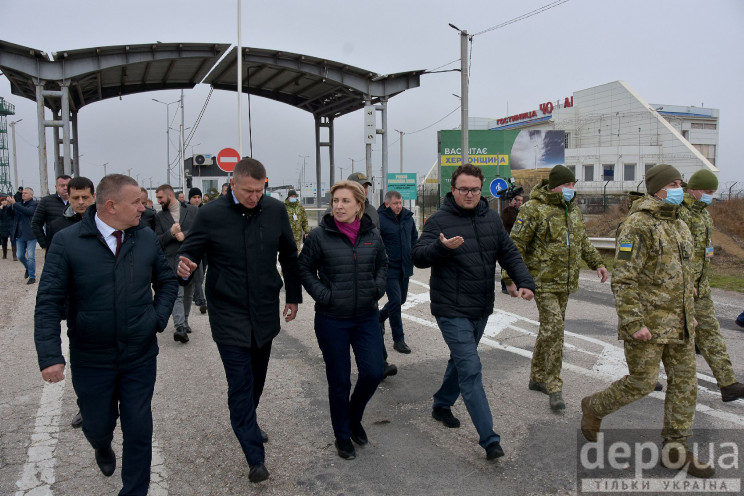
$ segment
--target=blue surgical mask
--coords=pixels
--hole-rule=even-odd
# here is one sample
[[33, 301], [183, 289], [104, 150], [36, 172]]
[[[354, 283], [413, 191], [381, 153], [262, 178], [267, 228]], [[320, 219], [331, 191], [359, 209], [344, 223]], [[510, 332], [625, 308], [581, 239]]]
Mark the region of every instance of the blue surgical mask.
[[294, 203], [297, 202], [297, 198], [295, 197], [290, 197], [289, 199], [290, 203]]
[[706, 204], [706, 205], [710, 205], [712, 203], [713, 197], [713, 196], [708, 194], [702, 193], [701, 196], [700, 201]]
[[682, 188], [671, 188], [666, 190], [666, 197], [664, 200], [664, 202], [675, 205], [680, 205], [682, 202], [684, 196], [684, 192]]
[[574, 198], [575, 194], [575, 190], [570, 188], [562, 188], [562, 192], [564, 200], [567, 202], [569, 202]]

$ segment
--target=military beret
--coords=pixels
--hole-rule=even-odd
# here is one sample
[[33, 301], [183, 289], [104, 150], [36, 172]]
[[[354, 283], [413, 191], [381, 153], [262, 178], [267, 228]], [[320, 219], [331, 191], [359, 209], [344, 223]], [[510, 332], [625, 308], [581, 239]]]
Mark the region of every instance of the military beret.
[[568, 168], [563, 165], [556, 165], [551, 171], [549, 175], [549, 189], [552, 189], [563, 184], [571, 182], [576, 182], [575, 176]]
[[678, 179], [681, 179], [681, 174], [676, 168], [668, 164], [658, 164], [647, 171], [645, 178], [647, 192], [652, 195], [656, 193], [668, 184]]
[[701, 169], [692, 175], [688, 183], [688, 189], [697, 190], [718, 190], [718, 179], [714, 173], [707, 169]]

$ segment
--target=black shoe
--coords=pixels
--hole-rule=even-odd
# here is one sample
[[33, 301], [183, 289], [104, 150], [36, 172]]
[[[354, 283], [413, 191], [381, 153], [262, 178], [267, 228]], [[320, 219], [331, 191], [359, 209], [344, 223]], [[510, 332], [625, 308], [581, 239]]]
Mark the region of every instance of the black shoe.
[[110, 445], [105, 448], [95, 450], [95, 459], [97, 464], [103, 475], [110, 477], [114, 473], [116, 465], [116, 457]]
[[190, 327], [191, 326], [186, 325], [185, 327], [184, 325], [185, 332], [188, 334], [192, 333], [192, 331]]
[[27, 280], [27, 285], [35, 284], [36, 280], [35, 278], [31, 277]]
[[183, 327], [178, 327], [173, 336], [174, 340], [178, 342], [186, 343], [190, 340], [189, 339], [185, 330]]
[[545, 394], [548, 394], [547, 389], [544, 382], [542, 382], [534, 381], [530, 379], [528, 385], [528, 389], [530, 390], [537, 391], [541, 392]]
[[338, 456], [347, 460], [353, 460], [356, 456], [355, 449], [350, 439], [344, 440], [338, 440], [338, 438], [335, 442], [335, 446], [337, 449]]
[[70, 425], [74, 428], [79, 428], [82, 426], [83, 420], [82, 415], [80, 411], [79, 410], [72, 420]]
[[740, 327], [744, 328], [744, 311], [743, 313], [739, 315], [735, 321], [736, 324]]
[[396, 375], [398, 371], [396, 366], [393, 364], [389, 364], [385, 361], [384, 368], [383, 379], [387, 378], [387, 377]]
[[268, 479], [270, 474], [263, 463], [260, 463], [250, 468], [249, 475], [249, 481], [253, 483], [258, 483]]
[[207, 311], [207, 307], [205, 303], [204, 305], [200, 305], [199, 308], [201, 314], [205, 314]]
[[28, 270], [25, 270], [24, 277], [24, 279], [28, 278], [29, 276]]
[[361, 446], [368, 444], [368, 440], [367, 435], [361, 423], [351, 426], [351, 440], [357, 444]]
[[492, 460], [504, 456], [504, 452], [500, 445], [499, 441], [495, 441], [487, 446], [485, 449], [486, 451], [486, 456], [487, 460]]
[[509, 294], [508, 290], [504, 289], [501, 289], [502, 294], [508, 295]]
[[432, 411], [432, 417], [436, 420], [442, 422], [446, 427], [451, 428], [460, 428], [460, 421], [454, 416], [449, 408], [438, 407], [434, 407]]
[[412, 352], [411, 351], [410, 347], [406, 344], [404, 340], [400, 340], [395, 342], [393, 348], [397, 351], [404, 354], [409, 354]]
[[695, 352], [697, 355], [701, 355], [701, 351], [698, 346], [696, 342], [695, 345]]
[[663, 386], [662, 383], [657, 381], [657, 382], [653, 390], [658, 392], [663, 390]]
[[259, 428], [262, 440], [263, 443], [267, 443], [269, 441], [269, 437], [267, 433], [263, 430]]

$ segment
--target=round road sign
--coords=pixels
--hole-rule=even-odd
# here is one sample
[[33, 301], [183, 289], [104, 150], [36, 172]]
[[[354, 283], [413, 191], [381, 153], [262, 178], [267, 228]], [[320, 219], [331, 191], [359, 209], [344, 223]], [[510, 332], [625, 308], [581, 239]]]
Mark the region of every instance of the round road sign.
[[235, 166], [240, 159], [240, 155], [236, 149], [230, 148], [223, 148], [218, 154], [216, 160], [218, 167], [222, 170], [226, 172], [231, 172], [234, 170]]
[[500, 196], [497, 191], [503, 190], [508, 188], [508, 184], [504, 179], [500, 178], [495, 178], [490, 184], [489, 188], [491, 193], [495, 198], [499, 198]]

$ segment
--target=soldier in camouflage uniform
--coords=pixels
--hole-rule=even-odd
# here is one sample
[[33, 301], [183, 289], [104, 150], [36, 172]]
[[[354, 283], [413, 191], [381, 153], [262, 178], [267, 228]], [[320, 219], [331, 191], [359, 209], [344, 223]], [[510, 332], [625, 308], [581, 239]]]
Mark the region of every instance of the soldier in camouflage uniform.
[[[561, 376], [565, 313], [569, 294], [577, 290], [581, 259], [596, 272], [603, 283], [607, 280], [608, 274], [599, 254], [588, 239], [582, 215], [574, 199], [575, 178], [572, 172], [561, 164], [552, 169], [548, 180], [543, 180], [532, 192], [529, 201], [523, 205], [510, 234], [521, 254], [536, 284], [535, 298], [539, 312], [540, 328], [533, 353], [529, 389], [543, 392], [549, 395], [550, 408], [555, 412], [566, 408], [562, 396], [562, 381]], [[508, 288], [513, 283], [505, 271], [502, 276]]]
[[302, 240], [309, 234], [310, 230], [306, 212], [304, 208], [299, 202], [297, 192], [294, 190], [289, 190], [288, 195], [285, 201], [285, 205], [289, 218], [297, 248], [299, 253]]
[[678, 215], [682, 197], [681, 174], [671, 165], [661, 164], [649, 170], [646, 176], [647, 196], [633, 204], [630, 214], [618, 229], [612, 287], [619, 319], [619, 339], [623, 340], [629, 374], [612, 384], [606, 389], [583, 399], [581, 429], [587, 440], [596, 442], [602, 418], [650, 393], [657, 381], [660, 360], [664, 363], [669, 382], [664, 406], [663, 451], [662, 464], [670, 468], [683, 469], [697, 477], [711, 477], [714, 472], [712, 467], [699, 463], [687, 447], [687, 438], [691, 435], [697, 396], [696, 365], [693, 341], [695, 336], [692, 257], [693, 243], [690, 231]]
[[693, 257], [694, 276], [693, 280], [697, 293], [694, 300], [695, 317], [698, 322], [695, 341], [702, 355], [710, 367], [718, 383], [723, 401], [728, 402], [744, 397], [744, 385], [737, 382], [729, 356], [725, 341], [720, 332], [720, 328], [713, 304], [709, 280], [710, 263], [714, 253], [712, 241], [713, 229], [713, 221], [706, 208], [712, 201], [712, 196], [718, 188], [718, 180], [714, 173], [706, 169], [702, 169], [691, 176], [679, 213], [681, 218], [688, 226], [692, 234], [694, 246]]

